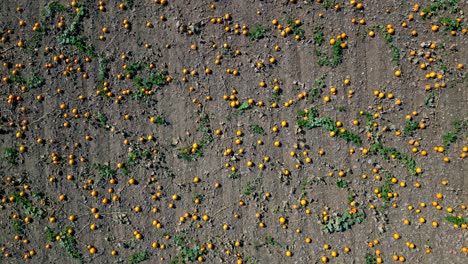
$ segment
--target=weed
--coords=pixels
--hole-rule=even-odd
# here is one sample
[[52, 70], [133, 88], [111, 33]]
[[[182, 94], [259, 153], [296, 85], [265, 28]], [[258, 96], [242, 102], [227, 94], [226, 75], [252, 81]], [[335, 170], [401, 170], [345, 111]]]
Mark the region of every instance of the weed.
[[26, 48], [28, 51], [32, 51], [36, 49], [37, 48], [39, 48], [42, 41], [43, 37], [45, 34], [45, 29], [41, 26], [40, 26], [33, 32], [33, 36], [30, 39], [26, 41]]
[[15, 201], [16, 203], [21, 205], [26, 214], [36, 218], [42, 218], [45, 216], [46, 212], [42, 209], [34, 206], [32, 202], [32, 201], [25, 197], [15, 193], [12, 195], [15, 199]]
[[50, 17], [51, 17], [57, 12], [62, 12], [67, 10], [67, 8], [63, 5], [57, 2], [58, 1], [52, 1], [54, 2], [49, 2], [42, 11], [41, 13], [42, 17], [43, 22], [44, 21]]
[[14, 219], [13, 222], [13, 226], [14, 232], [16, 235], [20, 235], [23, 234], [24, 222], [22, 220], [18, 219]]
[[385, 27], [381, 25], [376, 25], [378, 26], [371, 27], [375, 30], [379, 30], [382, 34], [384, 38], [385, 42], [390, 48], [392, 52], [392, 61], [398, 66], [400, 63], [400, 58], [401, 52], [394, 42], [393, 36], [387, 32], [386, 28]]
[[172, 240], [175, 244], [175, 245], [179, 247], [183, 247], [185, 244], [185, 237], [180, 235], [175, 235], [172, 239]]
[[150, 78], [145, 79], [139, 78], [135, 78], [134, 83], [137, 89], [143, 87], [147, 89], [151, 89], [154, 86], [161, 86], [165, 84], [166, 82], [166, 72], [164, 71], [159, 71], [159, 72], [151, 74]]
[[127, 7], [131, 9], [132, 7], [133, 9], [134, 4], [134, 0], [123, 0], [123, 1], [127, 6]]
[[94, 47], [86, 42], [86, 38], [82, 36], [78, 35], [79, 28], [82, 21], [85, 15], [86, 9], [82, 3], [78, 3], [79, 12], [77, 12], [71, 24], [62, 34], [57, 37], [58, 43], [62, 45], [71, 45], [92, 57], [98, 57]]
[[461, 226], [463, 224], [468, 224], [468, 220], [462, 217], [452, 216], [448, 216], [444, 218], [446, 219], [445, 220], [449, 222], [458, 226]]
[[403, 164], [412, 175], [416, 175], [416, 164], [415, 160], [408, 155], [402, 153], [398, 151], [394, 148], [390, 148], [384, 147], [382, 143], [377, 140], [369, 149], [369, 153], [372, 154], [378, 154], [387, 160], [391, 159], [389, 158], [394, 158], [399, 160], [399, 161], [403, 163]]
[[332, 8], [335, 4], [335, 0], [326, 0], [322, 3], [322, 7], [325, 9], [329, 9]]
[[273, 237], [270, 236], [266, 236], [265, 239], [266, 244], [273, 245], [271, 246], [276, 246], [283, 247], [283, 245], [276, 241]]
[[137, 62], [132, 64], [131, 64], [126, 67], [123, 73], [125, 75], [127, 75], [136, 76], [138, 73], [142, 68], [142, 63]]
[[241, 111], [246, 110], [251, 108], [251, 105], [247, 102], [245, 102], [241, 104], [238, 109], [239, 110]]
[[270, 102], [268, 103], [275, 103], [279, 102], [280, 98], [280, 96], [281, 92], [279, 91], [273, 91], [272, 96], [268, 101]]
[[244, 189], [243, 194], [247, 196], [251, 195], [254, 191], [254, 187], [252, 187], [250, 182], [247, 182], [247, 183]]
[[426, 19], [429, 18], [434, 15], [434, 16], [438, 15], [439, 10], [448, 10], [452, 13], [457, 13], [459, 9], [459, 7], [458, 0], [434, 0], [434, 2], [422, 10], [422, 17]]
[[390, 193], [393, 193], [392, 186], [393, 185], [391, 181], [392, 177], [390, 174], [387, 174], [386, 179], [383, 185], [378, 188], [379, 192], [382, 196], [383, 199], [388, 202], [391, 198], [389, 196]]
[[19, 152], [17, 149], [13, 148], [5, 148], [3, 154], [2, 159], [3, 159], [7, 162], [13, 165], [17, 165], [18, 163], [18, 158]]
[[365, 256], [365, 263], [368, 264], [374, 264], [376, 263], [375, 259], [372, 254], [368, 253]]
[[406, 125], [403, 131], [404, 135], [409, 136], [414, 134], [414, 131], [418, 129], [419, 127], [419, 123], [415, 121], [406, 120]]
[[365, 218], [366, 218], [366, 214], [362, 211], [359, 212], [350, 214], [352, 213], [347, 212], [342, 215], [338, 214], [334, 217], [329, 217], [331, 218], [327, 221], [329, 222], [322, 221], [322, 225], [325, 230], [329, 233], [339, 232], [343, 232], [351, 228], [353, 225], [362, 223]]
[[304, 31], [301, 27], [301, 24], [296, 24], [294, 20], [290, 18], [287, 19], [287, 24], [289, 25], [292, 30], [294, 35], [297, 36], [298, 36], [302, 39], [304, 36]]
[[129, 165], [133, 165], [137, 164], [142, 160], [147, 160], [151, 158], [152, 156], [152, 151], [149, 149], [142, 149], [138, 147], [137, 147], [128, 153], [127, 162]]
[[454, 143], [457, 139], [458, 138], [456, 133], [454, 132], [446, 132], [446, 133], [442, 135], [443, 143], [444, 148], [447, 148], [450, 144]]
[[340, 180], [342, 179], [336, 181], [336, 183], [337, 187], [340, 188], [346, 188], [348, 186], [348, 182], [344, 180]]
[[253, 31], [249, 31], [248, 36], [249, 36], [251, 41], [252, 41], [264, 38], [265, 34], [267, 30], [267, 28], [261, 25], [258, 25], [258, 24], [254, 26], [254, 30]]
[[185, 263], [189, 261], [191, 262], [196, 261], [198, 257], [203, 255], [206, 251], [202, 251], [200, 246], [196, 244], [193, 248], [189, 248], [185, 246], [181, 248], [181, 250], [179, 254], [170, 262], [170, 264]]
[[324, 38], [323, 27], [319, 26], [315, 26], [313, 30], [313, 36], [314, 44], [319, 46], [324, 42]]
[[232, 179], [236, 179], [240, 178], [240, 176], [239, 172], [235, 171], [236, 172], [232, 172], [228, 177]]
[[441, 18], [437, 21], [445, 27], [444, 30], [445, 31], [462, 31], [460, 30], [466, 26], [459, 22], [459, 20], [448, 18]]
[[257, 134], [260, 135], [264, 135], [262, 136], [266, 135], [266, 134], [263, 128], [260, 126], [256, 124], [254, 124], [250, 126], [250, 128], [252, 132]]
[[41, 77], [36, 76], [36, 74], [32, 74], [32, 75], [28, 77], [25, 79], [18, 75], [11, 75], [10, 80], [15, 83], [22, 84], [23, 84], [29, 89], [33, 89], [38, 88], [44, 85], [45, 83], [45, 79]]
[[463, 129], [467, 127], [468, 127], [468, 121], [456, 120], [452, 123], [454, 130], [455, 131], [449, 131], [443, 134], [442, 136], [443, 144], [444, 148], [448, 149], [448, 148], [451, 144], [455, 143]]
[[101, 164], [94, 164], [94, 168], [98, 170], [98, 174], [100, 177], [102, 179], [106, 181], [115, 177], [117, 173], [117, 171], [112, 169], [111, 168], [110, 166]]
[[46, 236], [47, 240], [51, 242], [56, 240], [56, 237], [59, 236], [60, 238], [60, 244], [71, 258], [82, 260], [82, 254], [78, 251], [77, 246], [77, 242], [73, 234], [71, 234], [67, 231], [72, 228], [67, 226], [63, 231], [57, 233], [52, 229], [48, 227], [46, 227]]
[[322, 92], [322, 91], [326, 86], [324, 80], [325, 80], [325, 76], [321, 76], [321, 77], [315, 80], [313, 85], [309, 93], [309, 99], [310, 103], [314, 103], [320, 96]]
[[167, 123], [167, 122], [163, 117], [159, 116], [157, 118], [156, 116], [154, 123], [160, 125], [166, 125]]
[[350, 132], [346, 130], [342, 131], [342, 130], [338, 128], [335, 121], [328, 117], [318, 117], [318, 111], [314, 108], [310, 108], [307, 112], [302, 110], [298, 112], [297, 122], [299, 127], [304, 127], [309, 129], [317, 127], [321, 127], [331, 132], [335, 132], [337, 136], [342, 138], [349, 142], [351, 142], [356, 145], [362, 145], [362, 139], [357, 134]]
[[319, 66], [329, 66], [333, 68], [337, 67], [338, 65], [342, 63], [343, 59], [343, 49], [341, 46], [342, 42], [339, 38], [333, 45], [332, 47], [332, 51], [331, 56], [328, 56], [322, 55], [326, 57], [325, 58], [319, 59], [317, 62]]
[[98, 83], [100, 84], [101, 88], [103, 88], [105, 79], [108, 77], [108, 69], [107, 65], [108, 61], [107, 59], [101, 56], [99, 56], [98, 59]]
[[101, 128], [107, 128], [107, 123], [108, 119], [106, 115], [102, 113], [98, 113], [96, 116], [95, 120], [96, 120]]
[[435, 96], [434, 92], [431, 92], [427, 94], [424, 105], [427, 106], [431, 108], [434, 108], [435, 106], [434, 104], [435, 100]]
[[339, 106], [338, 108], [337, 106], [337, 111], [340, 112], [346, 112], [346, 107], [344, 106]]
[[129, 263], [131, 264], [135, 264], [140, 263], [148, 259], [149, 259], [149, 253], [146, 251], [141, 251], [143, 252], [138, 252], [131, 255], [129, 259]]

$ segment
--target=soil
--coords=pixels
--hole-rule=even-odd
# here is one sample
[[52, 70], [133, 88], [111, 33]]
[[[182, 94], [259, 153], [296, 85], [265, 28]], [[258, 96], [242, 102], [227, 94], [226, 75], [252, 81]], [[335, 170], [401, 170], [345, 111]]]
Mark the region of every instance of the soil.
[[[100, 12], [98, 1], [58, 2], [20, 0], [0, 4], [1, 51], [0, 118], [0, 229], [1, 263], [138, 263], [137, 254], [146, 252], [143, 263], [190, 263], [197, 260], [215, 263], [320, 263], [325, 255], [329, 263], [391, 263], [394, 256], [403, 257], [407, 263], [466, 263], [468, 257], [466, 160], [468, 133], [467, 86], [466, 1], [365, 1], [361, 10], [346, 1], [300, 1], [276, 0], [202, 1], [170, 0], [164, 5], [154, 1], [103, 1], [105, 10]], [[297, 113], [302, 109], [317, 110], [318, 119], [309, 116], [309, 122], [329, 117], [335, 127], [299, 125], [304, 118]], [[332, 219], [348, 214], [353, 219], [350, 225], [331, 233], [326, 226]], [[346, 140], [335, 121], [363, 142], [355, 144]], [[440, 19], [461, 20], [453, 36]], [[285, 28], [290, 20], [293, 33], [281, 36], [281, 31], [271, 23], [274, 18]], [[390, 193], [373, 193], [384, 184], [393, 177]], [[421, 18], [420, 11], [437, 4], [431, 17]], [[319, 60], [340, 58], [338, 65], [319, 65]], [[378, 143], [393, 150], [385, 154], [372, 151]], [[448, 216], [459, 216], [464, 225], [454, 227]], [[402, 133], [410, 124], [408, 114], [417, 126], [412, 133]], [[345, 48], [329, 44], [330, 39], [348, 44]], [[31, 30], [37, 22], [45, 32]], [[395, 31], [394, 35], [387, 33], [389, 23]], [[456, 136], [446, 145], [449, 132]], [[211, 23], [212, 18], [220, 18], [221, 23]], [[440, 27], [437, 32], [431, 31], [433, 24]], [[446, 144], [443, 152], [433, 150]], [[100, 218], [90, 211], [96, 207]], [[25, 42], [25, 47], [17, 47], [19, 41]], [[242, 35], [244, 25], [249, 34]], [[152, 123], [150, 117], [161, 117]], [[341, 55], [333, 55], [336, 47]], [[432, 71], [436, 78], [427, 78]]]

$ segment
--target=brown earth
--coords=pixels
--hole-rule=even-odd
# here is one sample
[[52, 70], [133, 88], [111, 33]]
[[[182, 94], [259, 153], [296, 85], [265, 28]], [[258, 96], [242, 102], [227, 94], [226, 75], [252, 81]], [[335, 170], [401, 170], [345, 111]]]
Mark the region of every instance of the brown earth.
[[[127, 263], [134, 254], [147, 251], [149, 263], [183, 263], [200, 256], [208, 263], [319, 263], [323, 255], [332, 263], [355, 263], [394, 262], [393, 256], [404, 256], [407, 263], [466, 263], [468, 242], [466, 224], [456, 228], [444, 217], [455, 216], [468, 217], [462, 205], [467, 202], [466, 152], [468, 119], [466, 66], [467, 62], [465, 1], [438, 0], [435, 4], [458, 3], [457, 10], [441, 9], [425, 20], [418, 14], [434, 2], [429, 1], [363, 1], [364, 8], [359, 10], [347, 1], [217, 1], [169, 1], [166, 6], [150, 1], [124, 1], [128, 8], [121, 10], [118, 1], [104, 1], [106, 11], [99, 11], [98, 1], [79, 1], [85, 15], [73, 36], [85, 36], [84, 45], [93, 50], [87, 54], [75, 46], [59, 44], [57, 37], [62, 36], [77, 15], [70, 2], [59, 1], [66, 9], [45, 17], [49, 1], [6, 1], [0, 5], [1, 49], [1, 74], [0, 181], [0, 229], [1, 263], [75, 263]], [[337, 136], [331, 137], [325, 128], [297, 129], [298, 110], [314, 107], [321, 117], [329, 117], [362, 139], [362, 144], [355, 145]], [[331, 217], [351, 210], [366, 214], [365, 218], [342, 232], [329, 233], [321, 222], [324, 210]], [[387, 159], [375, 153], [361, 154], [379, 142], [407, 155], [423, 172], [415, 175], [397, 159]], [[333, 48], [329, 40], [344, 32], [347, 48], [341, 49], [343, 61], [334, 67], [318, 65], [317, 50], [331, 56]], [[286, 27], [288, 18], [300, 20], [304, 35], [296, 41], [293, 34], [282, 37], [271, 21], [276, 19]], [[165, 71], [163, 81], [152, 87], [152, 95], [138, 96], [137, 78], [146, 79], [161, 70]], [[386, 201], [373, 193], [386, 181], [386, 174], [399, 180], [391, 189], [397, 196]], [[255, 39], [234, 32], [235, 24], [246, 25], [251, 33], [257, 24], [267, 28], [263, 38]], [[415, 112], [411, 119], [428, 126], [409, 135], [395, 136], [409, 124], [404, 118]], [[231, 95], [234, 88], [240, 105], [252, 98], [256, 103], [245, 110], [235, 109], [222, 97]], [[458, 17], [462, 21], [453, 37], [438, 19]], [[444, 145], [442, 135], [455, 130], [457, 138], [440, 154], [433, 147]], [[184, 159], [183, 150], [195, 143], [203, 145], [191, 161]], [[117, 79], [126, 66], [143, 65], [131, 78]], [[381, 115], [375, 121], [379, 127], [366, 127], [366, 118], [360, 111]], [[46, 31], [34, 44], [32, 27], [38, 21]], [[62, 245], [67, 239], [76, 245], [77, 258], [73, 259]], [[310, 93], [323, 76], [324, 87], [319, 85], [320, 95], [315, 100]], [[46, 82], [36, 87], [26, 79], [34, 74]], [[390, 23], [396, 32], [387, 44], [385, 28]], [[25, 64], [24, 69], [17, 69], [24, 82], [15, 78], [12, 72], [18, 63]], [[233, 17], [216, 25], [209, 21], [226, 14]], [[62, 241], [47, 241], [47, 227], [52, 233]], [[150, 117], [163, 117], [165, 124], [150, 123]], [[110, 98], [103, 93], [103, 80], [113, 94]], [[254, 124], [263, 127], [264, 135], [251, 131]], [[437, 43], [434, 49], [421, 47], [422, 42]], [[210, 221], [192, 220], [193, 215], [200, 217], [207, 214]], [[319, 31], [323, 32], [323, 44], [313, 37]], [[8, 102], [9, 95], [22, 96], [20, 101]], [[199, 72], [194, 76], [182, 73], [185, 68]], [[375, 90], [386, 93], [382, 100], [373, 95]], [[94, 206], [102, 216], [98, 220], [90, 210]], [[367, 20], [364, 25], [350, 22], [354, 18]], [[99, 78], [100, 65], [104, 66], [106, 78]], [[340, 9], [326, 8], [331, 2], [340, 4]], [[462, 125], [458, 132], [452, 125], [457, 119]], [[339, 189], [337, 180], [344, 180], [348, 186]], [[70, 228], [75, 232], [69, 236], [59, 232]], [[442, 79], [424, 77], [432, 71]], [[276, 84], [282, 89], [278, 96], [272, 91]], [[62, 15], [65, 26], [61, 30], [57, 25]], [[240, 71], [238, 76], [226, 73], [227, 69]], [[56, 165], [52, 160], [52, 152], [60, 157]], [[31, 207], [43, 210], [42, 215], [30, 211]], [[19, 40], [26, 41], [26, 47], [16, 47]], [[216, 55], [223, 55], [219, 65], [215, 65]], [[434, 200], [442, 206], [441, 211], [431, 204]], [[154, 219], [163, 224], [160, 229], [153, 225]], [[279, 222], [280, 216], [288, 220], [283, 227]], [[142, 234], [142, 239], [135, 239], [134, 230]], [[15, 153], [12, 159], [5, 157], [9, 150]], [[70, 155], [74, 155], [75, 165], [69, 165]], [[433, 25], [441, 26], [437, 32], [430, 31]], [[330, 94], [330, 87], [336, 87], [337, 95]], [[421, 62], [429, 65], [427, 70], [420, 69]], [[402, 70], [401, 78], [394, 75], [395, 70]], [[392, 237], [395, 232], [402, 236], [397, 241]], [[302, 91], [308, 95], [303, 99], [297, 97]], [[313, 161], [307, 164], [305, 150]], [[223, 155], [228, 148], [236, 154]], [[125, 18], [132, 26], [124, 29]], [[396, 49], [401, 55], [391, 60]], [[70, 215], [78, 216], [75, 222], [68, 219]], [[212, 69], [213, 74], [205, 74], [206, 67]], [[281, 141], [281, 147], [274, 147], [274, 141]], [[405, 225], [402, 219], [410, 219], [411, 225]], [[97, 230], [90, 230], [90, 224], [97, 224]], [[405, 242], [413, 243], [416, 248], [410, 249]], [[139, 150], [136, 160], [128, 159]], [[171, 198], [175, 193], [181, 197], [175, 201]], [[411, 36], [411, 30], [417, 30], [418, 36]], [[288, 107], [283, 105], [290, 100], [295, 101]], [[61, 53], [63, 60], [53, 61]], [[199, 204], [192, 202], [196, 198], [202, 198]], [[421, 9], [412, 11], [417, 2]], [[138, 184], [128, 184], [132, 177]], [[97, 250], [93, 255], [87, 245]], [[133, 92], [121, 95], [126, 88]], [[372, 29], [376, 37], [367, 36]], [[144, 26], [149, 20], [154, 27]], [[263, 80], [267, 88], [258, 86]], [[194, 176], [202, 180], [194, 184]], [[271, 132], [275, 125], [280, 132]], [[146, 68], [152, 62], [155, 69]], [[244, 133], [236, 137], [237, 129]], [[277, 63], [268, 62], [273, 56]], [[26, 26], [18, 25], [24, 19]]]

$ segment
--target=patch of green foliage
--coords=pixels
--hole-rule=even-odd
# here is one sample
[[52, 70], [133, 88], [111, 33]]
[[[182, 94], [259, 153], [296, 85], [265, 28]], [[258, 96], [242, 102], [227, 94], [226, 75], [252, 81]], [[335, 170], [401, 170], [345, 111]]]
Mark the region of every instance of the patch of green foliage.
[[416, 121], [406, 120], [406, 125], [403, 131], [404, 135], [408, 136], [413, 135], [415, 130], [419, 129], [419, 123]]
[[403, 164], [407, 169], [410, 173], [412, 175], [416, 175], [416, 164], [415, 160], [408, 155], [400, 152], [398, 151], [394, 148], [390, 148], [384, 147], [384, 146], [381, 142], [377, 141], [369, 148], [369, 153], [372, 154], [377, 154], [383, 157], [384, 159], [389, 160], [392, 155], [401, 162], [403, 163]]
[[63, 5], [56, 1], [51, 1], [53, 2], [49, 2], [41, 12], [42, 18], [43, 21], [51, 17], [57, 12], [62, 12], [67, 10], [67, 8]]
[[44, 210], [33, 205], [32, 201], [28, 199], [28, 198], [24, 196], [20, 196], [19, 194], [15, 193], [11, 195], [15, 198], [15, 202], [21, 206], [27, 215], [29, 215], [35, 218], [42, 218], [44, 217], [46, 213]]
[[304, 36], [304, 31], [301, 27], [301, 24], [296, 24], [294, 20], [292, 18], [288, 18], [287, 21], [286, 21], [290, 28], [291, 28], [294, 35], [294, 36], [298, 36], [302, 39]]
[[449, 222], [458, 226], [461, 226], [463, 224], [468, 224], [468, 220], [462, 217], [460, 218], [456, 216], [449, 216], [445, 217], [445, 220]]
[[137, 164], [142, 160], [147, 160], [151, 158], [152, 156], [153, 155], [151, 150], [149, 149], [142, 149], [138, 147], [137, 147], [132, 150], [132, 151], [128, 153], [127, 162], [129, 165], [133, 165]]
[[346, 107], [344, 106], [338, 106], [337, 109], [338, 112], [346, 112]]
[[166, 72], [164, 71], [160, 71], [156, 73], [152, 73], [149, 78], [145, 79], [141, 78], [135, 78], [134, 83], [134, 85], [138, 88], [144, 87], [145, 88], [150, 89], [154, 86], [158, 86], [158, 87], [163, 85], [166, 84]]
[[342, 138], [349, 142], [350, 142], [356, 145], [362, 145], [362, 140], [359, 135], [352, 132], [347, 131], [341, 132], [337, 126], [335, 121], [328, 117], [318, 117], [318, 112], [314, 107], [309, 108], [307, 112], [302, 110], [298, 111], [297, 121], [299, 127], [303, 127], [309, 129], [317, 127], [321, 127], [331, 132], [335, 132], [337, 136]]
[[373, 255], [369, 253], [368, 252], [365, 256], [365, 264], [374, 264], [376, 263], [375, 259]]
[[256, 124], [254, 124], [250, 126], [250, 128], [252, 132], [257, 134], [260, 135], [264, 135], [262, 136], [266, 135], [266, 134], [263, 128], [260, 126]]
[[449, 131], [445, 133], [442, 135], [443, 145], [445, 149], [449, 149], [448, 148], [451, 144], [455, 143], [462, 131], [466, 128], [468, 128], [468, 120], [463, 120], [465, 121], [459, 120], [455, 120], [452, 124], [454, 131]]
[[202, 251], [200, 246], [196, 244], [193, 248], [189, 248], [185, 246], [181, 248], [181, 250], [179, 254], [172, 260], [171, 260], [170, 264], [174, 264], [192, 262], [197, 261], [197, 258], [205, 253], [205, 251]]
[[368, 112], [362, 111], [358, 114], [363, 116], [365, 117], [367, 121], [366, 120], [366, 125], [365, 127], [367, 131], [371, 131], [372, 129], [372, 125], [374, 121], [374, 118], [372, 114]]
[[265, 243], [269, 245], [275, 246], [284, 247], [283, 245], [274, 239], [274, 238], [270, 236], [266, 236], [265, 239]]
[[205, 146], [213, 141], [213, 138], [210, 127], [210, 120], [208, 115], [205, 115], [200, 121], [200, 125], [197, 131], [201, 131], [203, 133], [203, 137], [199, 144], [198, 148], [194, 149], [190, 146], [179, 148], [178, 151], [177, 157], [184, 160], [188, 161], [192, 161], [197, 159], [198, 157], [202, 157], [203, 155], [203, 151]]
[[251, 107], [251, 106], [248, 102], [244, 102], [239, 106], [238, 110], [242, 111], [245, 110], [250, 109]]
[[86, 38], [84, 36], [78, 35], [80, 26], [82, 22], [85, 15], [86, 9], [81, 2], [78, 2], [78, 6], [79, 12], [77, 12], [71, 24], [62, 34], [57, 37], [58, 43], [62, 45], [71, 45], [92, 57], [98, 57], [94, 47], [88, 43]]
[[325, 76], [321, 76], [321, 77], [315, 80], [313, 85], [309, 93], [309, 99], [310, 103], [314, 103], [320, 96], [322, 92], [322, 90], [326, 87], [325, 82]]
[[267, 28], [261, 25], [258, 24], [254, 26], [254, 30], [248, 32], [248, 36], [249, 36], [251, 41], [252, 41], [264, 38], [265, 34], [267, 30]]
[[134, 0], [123, 0], [123, 1], [126, 5], [127, 7], [131, 9], [132, 7], [133, 9], [134, 4]]
[[459, 5], [458, 0], [434, 0], [433, 3], [432, 3], [422, 10], [423, 14], [425, 15], [421, 16], [426, 19], [427, 18], [438, 15], [438, 12], [442, 10], [448, 10], [452, 13], [457, 13], [459, 9]]
[[341, 180], [337, 180], [336, 183], [337, 187], [340, 188], [345, 188], [347, 187], [349, 183], [345, 180], [339, 179]]
[[99, 177], [102, 179], [107, 181], [115, 177], [117, 173], [118, 172], [110, 167], [110, 166], [102, 164], [94, 164], [94, 168], [97, 169]]
[[425, 102], [424, 101], [425, 106], [432, 108], [435, 108], [434, 101], [435, 103], [435, 93], [433, 92], [431, 92], [426, 95]]
[[163, 118], [165, 117], [159, 116], [157, 118], [156, 116], [154, 123], [160, 125], [166, 125], [167, 123], [167, 121]]
[[384, 184], [378, 188], [379, 191], [382, 196], [383, 199], [388, 202], [391, 198], [389, 197], [389, 193], [393, 193], [392, 187], [393, 183], [391, 182], [392, 176], [389, 174], [387, 174], [386, 177]]
[[329, 9], [332, 8], [335, 4], [335, 0], [326, 0], [322, 3], [322, 7], [325, 9]]
[[129, 65], [128, 64], [124, 71], [123, 74], [126, 75], [131, 74], [129, 75], [136, 76], [138, 74], [138, 70], [139, 71], [143, 68], [142, 63], [137, 62]]
[[339, 232], [343, 232], [351, 228], [353, 225], [362, 223], [366, 217], [366, 215], [363, 211], [359, 211], [359, 212], [352, 214], [348, 212], [347, 212], [343, 214], [338, 214], [334, 217], [330, 217], [329, 221], [327, 222], [322, 221], [322, 224], [325, 230], [329, 233]]
[[179, 148], [178, 151], [177, 157], [180, 159], [188, 161], [192, 161], [196, 159], [197, 155], [199, 157], [203, 156], [203, 152], [197, 150], [193, 153], [190, 152], [191, 147], [182, 147], [184, 148]]
[[102, 113], [98, 112], [100, 113], [97, 113], [95, 120], [96, 120], [101, 128], [107, 128], [107, 123], [108, 119], [106, 115]]
[[444, 148], [446, 148], [451, 144], [455, 142], [456, 142], [457, 138], [458, 138], [456, 133], [454, 132], [449, 132], [451, 131], [447, 132], [442, 135], [443, 143]]
[[108, 77], [108, 68], [107, 66], [108, 60], [102, 56], [99, 56], [98, 59], [98, 82], [101, 87], [102, 89], [103, 87], [105, 79]]
[[378, 25], [370, 28], [377, 30], [381, 32], [384, 38], [385, 42], [390, 48], [392, 52], [392, 60], [398, 67], [400, 64], [400, 58], [401, 52], [399, 48], [397, 47], [395, 43], [392, 35], [388, 33], [388, 32], [384, 26], [382, 25]]
[[313, 36], [314, 44], [319, 46], [324, 42], [324, 38], [323, 27], [319, 26], [315, 26], [313, 30]]
[[14, 219], [13, 222], [13, 228], [14, 232], [16, 235], [20, 235], [23, 234], [24, 223], [23, 220], [19, 219]]
[[140, 263], [148, 259], [149, 259], [149, 253], [146, 251], [141, 251], [143, 252], [138, 252], [131, 255], [129, 259], [129, 263], [131, 264], [135, 264]]
[[236, 179], [240, 178], [240, 173], [236, 171], [233, 172], [232, 171], [228, 177], [232, 179]]
[[7, 162], [13, 165], [17, 165], [18, 164], [18, 160], [19, 152], [17, 149], [13, 148], [5, 148], [3, 152], [2, 159], [3, 159]]
[[178, 255], [177, 255], [171, 260], [170, 264], [175, 264], [191, 262], [197, 261], [198, 257], [204, 255], [205, 253], [206, 252], [202, 251], [200, 246], [196, 245], [191, 248], [186, 245], [185, 239], [183, 236], [177, 235], [172, 239], [177, 247], [180, 251]]
[[243, 194], [247, 196], [251, 195], [255, 190], [255, 188], [250, 184], [252, 183], [248, 182], [247, 183], [244, 189]]
[[32, 74], [32, 75], [26, 78], [22, 78], [21, 76], [17, 75], [11, 75], [10, 80], [15, 83], [23, 84], [24, 85], [29, 89], [33, 89], [38, 88], [44, 85], [45, 83], [45, 79], [41, 77], [39, 77], [35, 74]]
[[82, 261], [82, 255], [78, 250], [77, 243], [76, 239], [74, 235], [69, 233], [68, 230], [72, 228], [68, 226], [62, 231], [60, 232], [54, 232], [54, 230], [48, 227], [46, 229], [46, 237], [49, 242], [55, 241], [56, 236], [60, 236], [60, 245], [62, 246], [69, 256], [75, 259]]
[[41, 26], [39, 26], [33, 33], [32, 37], [28, 40], [26, 41], [25, 46], [28, 51], [32, 51], [37, 48], [39, 48], [43, 39], [43, 37], [45, 34], [45, 29]]
[[456, 19], [446, 18], [439, 18], [438, 22], [444, 26], [444, 31], [460, 31], [466, 26], [464, 25]]
[[336, 40], [332, 47], [332, 52], [330, 56], [326, 56], [326, 54], [321, 52], [317, 53], [316, 51], [316, 55], [320, 57], [325, 57], [320, 59], [317, 62], [319, 66], [329, 66], [333, 68], [337, 67], [338, 65], [342, 63], [343, 59], [343, 49], [341, 46], [342, 42], [341, 39], [337, 39], [339, 40]]
[[279, 102], [281, 93], [281, 91], [273, 91], [272, 96], [269, 100], [268, 99], [269, 103], [275, 103]]

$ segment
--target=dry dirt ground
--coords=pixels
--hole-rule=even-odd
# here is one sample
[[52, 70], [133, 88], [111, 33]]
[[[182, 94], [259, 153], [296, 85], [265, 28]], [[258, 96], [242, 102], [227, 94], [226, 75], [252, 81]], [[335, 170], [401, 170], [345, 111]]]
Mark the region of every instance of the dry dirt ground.
[[187, 263], [201, 261], [208, 263], [413, 263], [468, 263], [467, 209], [468, 97], [466, 0], [403, 1], [371, 0], [356, 1], [248, 0], [229, 1], [145, 0], [99, 1], [3, 0], [0, 6], [1, 53], [0, 116], [0, 263]]

